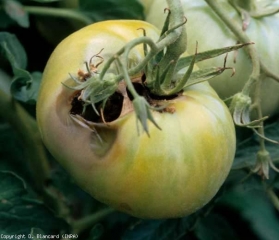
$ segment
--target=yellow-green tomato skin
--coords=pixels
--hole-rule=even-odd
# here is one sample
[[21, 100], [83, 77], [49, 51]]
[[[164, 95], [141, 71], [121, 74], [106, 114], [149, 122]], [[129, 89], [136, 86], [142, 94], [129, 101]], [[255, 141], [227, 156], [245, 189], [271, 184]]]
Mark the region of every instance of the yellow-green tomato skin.
[[[186, 29], [188, 38], [187, 45], [187, 53], [194, 54], [196, 47], [196, 42], [198, 42], [198, 51], [200, 52], [223, 47], [231, 46], [236, 44], [238, 40], [225, 24], [214, 12], [207, 4], [205, 0], [181, 0], [182, 7], [187, 18]], [[249, 25], [245, 32], [251, 41], [255, 43], [254, 46], [264, 65], [272, 72], [278, 76], [279, 72], [278, 64], [279, 60], [279, 50], [278, 31], [274, 30], [279, 28], [279, 14], [274, 14], [269, 16], [259, 18], [249, 17]], [[241, 91], [244, 85], [248, 80], [252, 71], [252, 64], [244, 48], [230, 54], [227, 59], [226, 66], [235, 68], [235, 75], [231, 77], [231, 71], [226, 71], [221, 75], [209, 80], [210, 84], [222, 99], [226, 99]], [[279, 113], [279, 83], [272, 79], [261, 74], [260, 99], [263, 115], [268, 116], [273, 116]], [[140, 0], [144, 4], [146, 16], [146, 20], [158, 27], [162, 27], [166, 17], [163, 10], [168, 6], [166, 0]], [[229, 0], [219, 0], [218, 3], [230, 19], [242, 29], [242, 18], [235, 8], [231, 5]], [[199, 68], [206, 68], [214, 66], [223, 66], [224, 62], [224, 55], [205, 61], [197, 62]], [[251, 97], [255, 98], [255, 91], [251, 91]], [[260, 5], [261, 1], [250, 1]], [[256, 113], [251, 117], [257, 118]], [[238, 1], [248, 3], [249, 1]]]
[[98, 199], [116, 208], [141, 218], [165, 218], [185, 216], [197, 210], [207, 203], [216, 193], [227, 176], [233, 160], [235, 150], [234, 127], [229, 113], [224, 111], [225, 107], [216, 96], [212, 95], [203, 96], [199, 86], [185, 91], [184, 95], [172, 103], [176, 113], [163, 113], [153, 112], [156, 121], [163, 130], [159, 130], [150, 123], [150, 138], [145, 134], [138, 135], [135, 125], [136, 120], [133, 113], [119, 124], [115, 123], [117, 127], [116, 138], [108, 154], [100, 159], [108, 164], [95, 162], [92, 166], [92, 173], [97, 179], [87, 183], [85, 189]]
[[[104, 56], [114, 54], [126, 43], [142, 34], [137, 28], [143, 28], [147, 31], [147, 35], [156, 41], [159, 37], [157, 28], [144, 22], [138, 21], [110, 21], [94, 24], [81, 30], [70, 36], [59, 45], [50, 58], [43, 75], [43, 81], [39, 96], [37, 107], [37, 118], [42, 138], [50, 152], [73, 177], [78, 185], [98, 200], [107, 204], [114, 208], [140, 218], [149, 218], [153, 219], [181, 217], [192, 213], [202, 207], [211, 200], [226, 179], [231, 167], [235, 152], [235, 131], [233, 122], [227, 108], [207, 82], [187, 88], [182, 95], [169, 101], [167, 109], [163, 111], [153, 111], [152, 113], [161, 130], [155, 127], [153, 123], [148, 123], [150, 136], [143, 132], [137, 130], [135, 113], [131, 112], [122, 117], [107, 124], [95, 124], [94, 128], [79, 124], [70, 117], [71, 103], [73, 91], [63, 86], [60, 82], [69, 81], [69, 72], [74, 74], [79, 68], [84, 69], [83, 63], [103, 48]], [[132, 58], [135, 62], [144, 56], [142, 45], [133, 50]], [[103, 139], [101, 143], [94, 131]]]

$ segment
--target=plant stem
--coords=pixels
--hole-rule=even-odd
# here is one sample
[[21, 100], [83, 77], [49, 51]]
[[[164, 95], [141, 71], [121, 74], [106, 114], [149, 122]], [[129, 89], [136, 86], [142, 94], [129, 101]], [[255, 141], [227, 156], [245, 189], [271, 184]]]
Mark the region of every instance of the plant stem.
[[[164, 49], [164, 48], [169, 46], [175, 42], [181, 36], [183, 29], [180, 24], [184, 22], [184, 15], [183, 9], [181, 5], [181, 2], [177, 0], [167, 0], [168, 5], [171, 12], [173, 12], [174, 13], [170, 15], [170, 22], [169, 20], [170, 26], [170, 30], [166, 37], [160, 40], [157, 44], [158, 49]], [[182, 51], [181, 55], [183, 53]], [[168, 65], [168, 64], [169, 63], [165, 64]]]
[[[184, 26], [184, 14], [182, 6], [180, 1], [167, 0], [170, 10], [169, 30], [173, 31], [177, 31], [179, 33], [179, 37], [173, 43], [168, 46], [165, 54], [163, 58], [160, 63], [160, 75], [164, 74], [165, 69], [169, 68], [161, 87], [164, 95], [165, 89], [167, 93], [170, 90], [174, 75], [177, 62], [181, 55], [186, 51], [187, 47], [187, 37], [186, 30]], [[182, 25], [178, 28], [176, 27]], [[170, 65], [171, 61], [173, 63]]]
[[[132, 48], [133, 48], [137, 45], [145, 43], [146, 44], [148, 44], [151, 49], [149, 52], [141, 62], [136, 66], [128, 70], [129, 75], [133, 75], [136, 74], [141, 71], [152, 57], [157, 53], [163, 49], [164, 48], [159, 49], [153, 41], [153, 40], [148, 37], [140, 37], [133, 40], [128, 43], [122, 48], [113, 56], [109, 59], [106, 62], [100, 74], [100, 79], [102, 80], [108, 70], [114, 61], [116, 60], [122, 55], [128, 56], [128, 55]], [[122, 73], [117, 76], [117, 81], [121, 81], [123, 79], [123, 75]]]
[[74, 221], [71, 223], [73, 232], [75, 234], [77, 234], [93, 226], [100, 221], [105, 218], [109, 215], [115, 212], [116, 212], [116, 210], [109, 208], [105, 208], [107, 209], [103, 209], [91, 215], [85, 217], [79, 220], [75, 221]]
[[[254, 101], [257, 112], [257, 115], [259, 119], [263, 117], [260, 101], [261, 82], [261, 81], [256, 82], [255, 93]], [[265, 136], [264, 129], [264, 125], [262, 121], [260, 124], [259, 122], [260, 127], [259, 125], [258, 132], [263, 136]], [[260, 144], [260, 148], [262, 151], [265, 150], [265, 140], [262, 138], [259, 139]]]
[[37, 15], [45, 16], [58, 17], [71, 19], [76, 20], [80, 22], [84, 23], [84, 25], [88, 25], [92, 23], [93, 22], [92, 19], [91, 19], [80, 12], [76, 10], [59, 8], [46, 7], [28, 6], [24, 6], [23, 8], [27, 13]]
[[278, 212], [279, 210], [279, 200], [278, 195], [277, 197], [275, 193], [270, 187], [268, 190], [267, 188], [267, 193], [274, 206], [277, 210]]
[[[244, 86], [242, 90], [242, 93], [249, 96], [252, 88], [252, 85], [256, 84], [256, 88], [255, 90], [256, 92], [254, 101], [256, 102], [255, 104], [257, 108], [258, 116], [259, 119], [263, 118], [262, 117], [262, 111], [261, 111], [259, 102], [260, 100], [260, 76], [261, 66], [259, 57], [256, 50], [255, 46], [251, 45], [249, 45], [244, 49], [247, 50], [252, 62], [252, 72], [248, 80]], [[214, 0], [205, 0], [207, 3], [212, 9], [221, 19], [226, 25], [234, 34], [239, 41], [243, 43], [250, 42], [252, 41], [249, 38], [239, 25], [232, 21], [230, 17], [225, 13], [220, 5]], [[262, 126], [259, 130], [262, 135], [264, 135], [264, 131]], [[261, 141], [261, 148], [264, 149], [264, 142]]]
[[[242, 31], [241, 27], [233, 21], [232, 20], [223, 10], [220, 4], [215, 0], [205, 0], [207, 3], [212, 9], [222, 20], [226, 25], [235, 35], [240, 42], [243, 43], [251, 42], [249, 38], [246, 34], [246, 33]], [[260, 71], [260, 62], [255, 46], [251, 45], [249, 45], [244, 49], [247, 50], [252, 62], [252, 65], [253, 69], [249, 79], [244, 86], [242, 90], [242, 94], [249, 95], [252, 86], [255, 82], [259, 81]]]
[[[249, 96], [253, 85], [255, 84], [255, 93], [254, 102], [256, 107], [258, 118], [262, 120], [262, 111], [260, 101], [260, 96], [261, 84], [260, 77], [261, 67], [264, 67], [265, 72], [271, 74], [264, 66], [261, 62], [256, 50], [255, 46], [249, 45], [246, 49], [251, 59], [253, 69], [248, 81], [247, 81], [242, 90], [242, 93]], [[235, 35], [239, 41], [244, 43], [247, 42], [251, 42], [249, 38], [243, 30], [233, 21], [229, 17], [223, 10], [221, 6], [214, 0], [205, 0], [207, 3], [213, 10], [222, 20], [226, 25]], [[266, 151], [265, 142], [265, 138], [260, 138], [260, 151]], [[262, 121], [257, 131], [263, 136], [265, 136], [264, 129], [264, 125]]]

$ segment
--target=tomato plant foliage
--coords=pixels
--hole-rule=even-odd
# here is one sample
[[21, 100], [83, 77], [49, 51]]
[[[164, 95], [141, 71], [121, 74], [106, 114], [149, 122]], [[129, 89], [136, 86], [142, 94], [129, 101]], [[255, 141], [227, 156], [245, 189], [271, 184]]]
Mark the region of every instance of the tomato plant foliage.
[[[278, 34], [272, 30], [279, 27], [278, 22], [278, 1], [245, 1], [247, 2], [223, 0], [218, 2], [225, 13], [232, 21], [236, 23], [239, 29], [243, 28], [250, 39], [254, 43], [259, 55], [262, 59], [262, 64], [275, 74], [279, 74], [277, 66], [278, 58]], [[183, 0], [182, 2], [188, 22], [187, 27], [187, 32], [191, 38], [188, 38], [189, 49], [194, 49], [197, 40], [199, 43], [199, 51], [211, 49], [215, 47], [226, 46], [236, 43], [239, 39], [230, 31], [226, 25], [204, 0], [195, 1], [187, 0]], [[235, 67], [236, 72], [232, 78], [228, 72], [210, 80], [210, 83], [221, 97], [225, 100], [241, 90], [247, 81], [252, 70], [252, 64], [243, 48], [234, 53], [230, 53], [227, 62], [227, 66]], [[279, 84], [263, 73], [262, 78], [261, 96], [262, 110], [264, 114], [270, 116], [278, 113], [279, 109], [279, 98], [277, 93], [279, 90]], [[158, 6], [167, 6], [166, 0], [141, 1], [147, 6], [146, 11], [146, 20], [158, 27], [162, 26], [164, 21], [165, 15], [158, 11]], [[223, 61], [222, 56], [211, 61], [204, 61], [197, 64], [201, 67], [213, 65], [221, 66]]]
[[[46, 62], [57, 44], [65, 37], [84, 26], [97, 21], [112, 19], [142, 19], [144, 6], [147, 16], [152, 4], [159, 1], [143, 1], [143, 7], [139, 1], [100, 1], [81, 0], [49, 1], [15, 0], [11, 1], [0, 1], [0, 178], [0, 234], [8, 235], [17, 234], [25, 234], [36, 239], [38, 234], [52, 234], [77, 233], [79, 238], [87, 240], [94, 239], [158, 240], [165, 239], [249, 239], [270, 240], [279, 239], [278, 227], [279, 223], [279, 174], [270, 167], [269, 178], [264, 180], [252, 171], [259, 160], [258, 155], [261, 138], [250, 129], [236, 127], [237, 140], [235, 157], [227, 179], [218, 192], [204, 207], [187, 216], [173, 219], [145, 220], [112, 209], [95, 199], [79, 187], [75, 179], [60, 165], [43, 144], [37, 127], [35, 110], [38, 92]], [[195, 40], [199, 42], [198, 53], [216, 43], [221, 47], [235, 44], [237, 39], [222, 23], [205, 2], [183, 0], [189, 4], [188, 19], [186, 26], [189, 43], [188, 50], [191, 54], [195, 52]], [[278, 26], [272, 21], [277, 15], [264, 18], [251, 19], [251, 29], [259, 29], [259, 34], [267, 33], [269, 37], [266, 41], [274, 43], [277, 37], [270, 37], [277, 33], [272, 26]], [[265, 124], [265, 137], [279, 142], [279, 119], [275, 113]], [[246, 80], [252, 70], [250, 63], [245, 62], [246, 56], [242, 48], [238, 53], [236, 67], [236, 80], [242, 73]], [[148, 125], [150, 137], [142, 133], [138, 136], [135, 117], [129, 124], [133, 127], [134, 137], [123, 139], [135, 143], [140, 135], [148, 144], [154, 132], [161, 132], [152, 123]], [[218, 77], [230, 82], [222, 86], [218, 80], [211, 80], [223, 98], [232, 94], [222, 91], [235, 89], [234, 78], [227, 80], [227, 75], [231, 74], [226, 72]], [[266, 141], [265, 146], [274, 165], [278, 167], [279, 156], [278, 145]], [[222, 56], [207, 62], [198, 62], [198, 66], [212, 66], [213, 60], [218, 67], [223, 66], [224, 60]], [[228, 41], [220, 43], [215, 34], [207, 35], [201, 34], [196, 30], [222, 31], [219, 35]], [[270, 56], [276, 60], [276, 47], [271, 44], [261, 47], [260, 54], [266, 46]], [[76, 76], [79, 66], [74, 66], [70, 72], [66, 72], [67, 77]], [[274, 87], [274, 92], [267, 90], [264, 96], [278, 97]], [[154, 114], [155, 122], [164, 130], [163, 122]], [[157, 4], [157, 13], [163, 12], [165, 4]], [[248, 70], [237, 70], [244, 60]], [[62, 143], [57, 151], [62, 153], [68, 148]], [[168, 195], [173, 196], [173, 187], [163, 190]], [[233, 53], [230, 53], [227, 67], [232, 66]], [[114, 179], [111, 184], [117, 189], [119, 179]], [[91, 50], [87, 60], [100, 51]], [[80, 67], [85, 71], [84, 59], [80, 58]], [[104, 194], [104, 183], [96, 192]], [[100, 62], [101, 58], [95, 56], [94, 61], [95, 66]], [[142, 49], [138, 48], [137, 57], [142, 58]], [[233, 5], [227, 6], [227, 1], [220, 1], [230, 10]], [[241, 22], [238, 14], [232, 14], [237, 21]], [[107, 56], [105, 50], [99, 54], [102, 58]], [[143, 36], [142, 30], [137, 30], [137, 36]], [[167, 14], [163, 14], [156, 19], [165, 19]], [[193, 85], [188, 91], [194, 91], [197, 86]], [[13, 5], [13, 11], [7, 9], [8, 5]], [[198, 16], [195, 21], [191, 20], [193, 15]], [[275, 105], [269, 104], [267, 112]], [[156, 164], [156, 162], [149, 158], [150, 164]], [[160, 178], [153, 178], [154, 183], [158, 182]], [[162, 148], [157, 151], [168, 153]], [[274, 63], [266, 61], [266, 66]], [[207, 97], [217, 97], [211, 93]], [[76, 171], [77, 167], [73, 166], [72, 171]], [[261, 1], [265, 5], [270, 1]], [[275, 0], [270, 6], [276, 6]], [[24, 15], [18, 15], [23, 9]], [[59, 87], [67, 88], [60, 83]], [[53, 11], [48, 12], [46, 6]], [[118, 66], [114, 71], [120, 71]], [[113, 48], [112, 40], [109, 45]], [[128, 33], [123, 37], [130, 37]], [[131, 180], [125, 184], [132, 184]], [[149, 213], [155, 209], [148, 209]], [[248, 7], [240, 4], [242, 8]], [[273, 69], [276, 74], [278, 69]], [[103, 67], [101, 63], [99, 70]], [[108, 3], [111, 7], [107, 8]]]

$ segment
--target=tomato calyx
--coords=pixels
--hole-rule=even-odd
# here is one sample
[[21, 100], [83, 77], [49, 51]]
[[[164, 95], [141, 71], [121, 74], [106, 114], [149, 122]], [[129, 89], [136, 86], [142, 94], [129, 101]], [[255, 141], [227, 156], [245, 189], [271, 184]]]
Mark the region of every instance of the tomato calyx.
[[263, 118], [252, 121], [250, 119], [250, 111], [252, 106], [252, 102], [251, 97], [242, 92], [235, 94], [232, 99], [230, 106], [230, 110], [233, 116], [233, 117], [235, 124], [239, 126], [243, 126], [251, 128], [258, 128], [260, 123], [267, 119], [269, 117], [263, 117]]
[[275, 166], [272, 160], [269, 152], [265, 150], [260, 150], [257, 154], [257, 159], [255, 167], [252, 170], [252, 172], [256, 173], [262, 177], [262, 179], [269, 179], [269, 169], [270, 167], [275, 171], [279, 173], [279, 169]]
[[[169, 8], [165, 23], [157, 43], [147, 36], [143, 27], [143, 36], [135, 39], [129, 42], [122, 48], [105, 61], [102, 55], [102, 49], [90, 58], [89, 62], [85, 62], [87, 72], [78, 71], [77, 76], [70, 75], [74, 83], [74, 86], [69, 86], [64, 83], [67, 87], [79, 92], [79, 96], [73, 99], [82, 101], [83, 110], [77, 110], [78, 114], [86, 112], [86, 109], [90, 104], [95, 112], [94, 120], [98, 119], [98, 121], [107, 122], [107, 119], [113, 120], [124, 115], [125, 111], [121, 110], [121, 106], [116, 107], [118, 113], [108, 118], [105, 110], [110, 108], [105, 106], [115, 97], [116, 92], [121, 93], [119, 86], [121, 82], [125, 82], [126, 90], [129, 94], [131, 103], [127, 111], [134, 111], [136, 116], [144, 131], [149, 135], [148, 125], [148, 121], [152, 122], [159, 130], [160, 128], [152, 115], [152, 111], [160, 111], [169, 104], [160, 107], [152, 105], [151, 99], [164, 99], [171, 98], [178, 95], [188, 87], [194, 84], [200, 83], [220, 74], [224, 71], [231, 68], [227, 67], [224, 60], [224, 66], [194, 71], [194, 66], [196, 62], [220, 55], [247, 45], [252, 43], [240, 44], [225, 48], [210, 51], [198, 54], [197, 47], [194, 55], [185, 58], [181, 58], [187, 47], [187, 36], [184, 26], [188, 20], [184, 17], [180, 1], [174, 1], [168, 0]], [[139, 45], [143, 47], [144, 57], [138, 64], [131, 63], [129, 55], [134, 48]], [[139, 76], [144, 74], [145, 80], [141, 82], [147, 94], [143, 96], [135, 89], [134, 78]], [[127, 99], [123, 93], [123, 106]], [[177, 67], [183, 65], [183, 69]], [[74, 110], [76, 104], [72, 104]]]
[[158, 112], [162, 113], [166, 112], [170, 113], [174, 113], [175, 111], [174, 107], [168, 108], [168, 101], [176, 98], [182, 95], [183, 91], [174, 95], [168, 96], [158, 96], [151, 93], [149, 89], [145, 85], [145, 74], [140, 78], [138, 77], [132, 80], [133, 86], [139, 96], [136, 100], [127, 87], [126, 83], [123, 81], [119, 82], [117, 89], [111, 96], [106, 99], [105, 105], [103, 105], [101, 101], [94, 105], [94, 109], [88, 105], [91, 105], [83, 100], [82, 93], [83, 90], [79, 90], [74, 93], [71, 97], [71, 108], [70, 113], [78, 122], [82, 118], [88, 122], [97, 123], [102, 123], [108, 125], [112, 122], [116, 120], [133, 111], [138, 112], [144, 113], [145, 115], [136, 117], [141, 121], [144, 117], [150, 119], [159, 130], [160, 128], [156, 123], [153, 118], [151, 112], [141, 109], [143, 104], [147, 107]]
[[[90, 59], [89, 63], [86, 63], [87, 73], [82, 73], [78, 72], [78, 78], [70, 75], [72, 80], [74, 80], [75, 86], [71, 87], [64, 83], [67, 87], [80, 92], [78, 99], [83, 101], [85, 109], [89, 105], [91, 105], [97, 115], [100, 115], [96, 108], [96, 104], [101, 103], [103, 110], [110, 96], [114, 94], [120, 82], [124, 81], [129, 91], [133, 98], [132, 102], [135, 113], [145, 132], [148, 133], [148, 126], [147, 121], [150, 121], [159, 128], [154, 119], [151, 112], [153, 110], [159, 110], [162, 108], [153, 107], [144, 97], [139, 95], [135, 89], [130, 77], [141, 72], [147, 63], [160, 53], [164, 52], [167, 49], [162, 58], [164, 63], [160, 65], [168, 64], [170, 54], [178, 60], [180, 55], [186, 50], [184, 45], [185, 41], [183, 40], [186, 35], [181, 33], [186, 31], [181, 27], [184, 23], [183, 18], [183, 13], [180, 1], [169, 1], [170, 8], [176, 13], [169, 17], [172, 27], [166, 30], [157, 43], [153, 42], [151, 38], [145, 36], [135, 39], [130, 42], [111, 57], [104, 65], [100, 75], [97, 70], [98, 66], [93, 66], [91, 69], [91, 61], [95, 56], [103, 60], [100, 56], [101, 51]], [[135, 67], [128, 69], [129, 63], [129, 54], [133, 48], [140, 44], [144, 44], [144, 48], [147, 49], [147, 44], [149, 48], [144, 59]], [[168, 46], [176, 42], [180, 41], [180, 46], [178, 50], [177, 45], [174, 52], [172, 49], [168, 50]], [[113, 63], [116, 64], [121, 73], [117, 74], [111, 72]]]
[[257, 106], [253, 106], [251, 98], [249, 96], [242, 92], [241, 92], [234, 95], [230, 104], [230, 110], [233, 117], [233, 119], [236, 125], [242, 127], [246, 127], [250, 128], [261, 138], [265, 140], [275, 144], [279, 144], [279, 142], [272, 139], [267, 138], [256, 129], [262, 128], [262, 124], [267, 118], [268, 120], [268, 116], [263, 117], [259, 119], [252, 121], [251, 122], [250, 116], [250, 112], [252, 108]]

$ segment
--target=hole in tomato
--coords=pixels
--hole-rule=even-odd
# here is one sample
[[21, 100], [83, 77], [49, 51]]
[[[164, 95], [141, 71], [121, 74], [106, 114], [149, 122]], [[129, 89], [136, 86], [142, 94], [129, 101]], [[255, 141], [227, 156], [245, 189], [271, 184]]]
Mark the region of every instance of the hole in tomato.
[[141, 77], [142, 84], [143, 83], [146, 81], [146, 75], [144, 73]]
[[98, 123], [104, 122], [103, 120], [106, 122], [111, 122], [115, 120], [120, 116], [122, 108], [123, 102], [123, 96], [119, 93], [116, 92], [111, 96], [108, 99], [103, 110], [103, 114], [104, 120], [103, 118], [102, 120], [101, 113], [102, 103], [97, 103], [95, 106], [98, 111], [100, 115], [96, 113], [91, 105], [87, 105], [85, 109], [84, 108], [84, 102], [78, 99], [80, 92], [78, 92], [73, 98], [71, 104], [71, 108], [70, 113], [74, 115], [78, 115], [82, 116], [85, 120]]
[[[148, 96], [147, 91], [144, 86], [140, 83], [139, 83], [135, 82], [137, 83], [133, 83], [133, 85], [137, 93], [141, 96], [144, 96], [148, 101]], [[129, 99], [132, 101], [134, 98], [128, 89], [126, 88]]]

